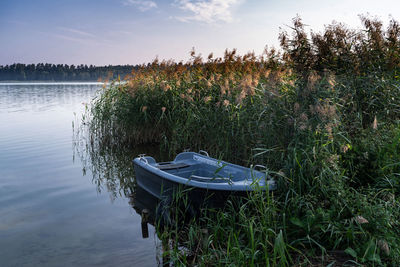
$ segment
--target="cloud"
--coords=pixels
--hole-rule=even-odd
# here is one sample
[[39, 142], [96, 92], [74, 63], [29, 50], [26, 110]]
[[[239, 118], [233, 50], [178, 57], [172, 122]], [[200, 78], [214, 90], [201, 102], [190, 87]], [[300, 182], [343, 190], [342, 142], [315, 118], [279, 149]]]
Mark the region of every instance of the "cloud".
[[153, 1], [145, 0], [126, 0], [122, 3], [124, 3], [124, 5], [136, 6], [140, 11], [144, 12], [153, 8], [157, 8], [157, 4]]
[[29, 24], [25, 22], [24, 21], [16, 20], [7, 20], [6, 22], [17, 25], [23, 26], [27, 26]]
[[64, 27], [57, 27], [55, 28], [59, 30], [58, 31], [51, 35], [54, 37], [74, 42], [92, 46], [95, 45], [109, 45], [110, 41], [103, 38], [99, 38], [94, 34], [80, 30], [72, 28]]
[[197, 21], [209, 23], [213, 23], [218, 21], [227, 22], [232, 22], [233, 20], [231, 11], [232, 7], [240, 2], [239, 0], [184, 0], [175, 0], [175, 4], [181, 9], [188, 12], [193, 14], [189, 16], [174, 17], [177, 19], [184, 22], [191, 21]]
[[58, 38], [66, 40], [75, 42], [87, 45], [91, 44], [90, 40], [74, 37], [68, 36], [61, 34], [54, 34], [53, 36]]
[[63, 27], [58, 27], [58, 29], [72, 33], [77, 34], [83, 36], [90, 37], [94, 37], [96, 36], [90, 33], [75, 29]]

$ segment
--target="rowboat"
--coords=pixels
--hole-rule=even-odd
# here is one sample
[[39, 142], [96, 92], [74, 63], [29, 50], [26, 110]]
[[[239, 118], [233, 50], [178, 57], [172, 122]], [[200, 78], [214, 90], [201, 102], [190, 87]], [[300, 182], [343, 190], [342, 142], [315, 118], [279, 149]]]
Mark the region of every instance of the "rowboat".
[[177, 155], [173, 161], [165, 162], [157, 162], [152, 156], [140, 155], [133, 160], [137, 184], [152, 195], [159, 199], [171, 194], [179, 187], [191, 190], [191, 194], [198, 198], [203, 198], [205, 194], [209, 195], [212, 194], [218, 198], [225, 199], [227, 195], [233, 194], [238, 195], [244, 195], [250, 191], [259, 190], [263, 191], [276, 189], [276, 183], [267, 173], [259, 170], [261, 165], [257, 165], [253, 168], [248, 168], [223, 161], [210, 157], [206, 151], [200, 151], [199, 153], [191, 152], [183, 152]]

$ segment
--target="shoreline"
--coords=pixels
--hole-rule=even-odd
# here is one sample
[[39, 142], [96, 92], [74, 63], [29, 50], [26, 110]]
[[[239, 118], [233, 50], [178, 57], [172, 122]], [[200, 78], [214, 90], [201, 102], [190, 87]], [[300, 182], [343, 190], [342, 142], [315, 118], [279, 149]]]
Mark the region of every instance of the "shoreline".
[[92, 81], [0, 81], [0, 85], [30, 85], [34, 84], [41, 85], [63, 84], [97, 84], [102, 85], [100, 84], [105, 84], [104, 82]]

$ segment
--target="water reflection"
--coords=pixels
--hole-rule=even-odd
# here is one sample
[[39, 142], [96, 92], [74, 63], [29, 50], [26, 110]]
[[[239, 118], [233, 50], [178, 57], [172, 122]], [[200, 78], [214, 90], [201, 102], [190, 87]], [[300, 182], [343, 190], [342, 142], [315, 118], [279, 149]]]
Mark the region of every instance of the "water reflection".
[[82, 171], [85, 175], [89, 170], [92, 175], [92, 182], [96, 185], [98, 192], [107, 191], [113, 199], [121, 196], [126, 197], [131, 196], [135, 191], [136, 186], [132, 161], [134, 157], [141, 153], [146, 153], [158, 156], [161, 154], [158, 146], [142, 146], [134, 149], [121, 146], [110, 145], [102, 140], [102, 136], [97, 136], [97, 132], [91, 131], [89, 122], [85, 121], [78, 122], [79, 127], [74, 127], [74, 149], [74, 158], [78, 157], [82, 163]]
[[157, 213], [157, 209], [159, 202], [157, 198], [156, 198], [141, 187], [137, 186], [135, 189], [134, 193], [130, 196], [130, 203], [136, 212], [138, 214], [142, 216], [147, 217], [146, 218], [142, 220], [154, 226], [156, 222]]
[[[74, 158], [78, 158], [82, 163], [82, 174], [91, 173], [92, 177], [92, 182], [96, 187], [98, 192], [107, 192], [113, 202], [119, 198], [125, 198], [129, 199], [129, 203], [133, 209], [141, 218], [140, 224], [142, 239], [148, 239], [152, 235], [149, 233], [157, 233], [157, 212], [159, 205], [159, 201], [136, 184], [133, 165], [133, 159], [139, 154], [145, 153], [160, 159], [164, 158], [158, 145], [139, 146], [134, 148], [121, 145], [114, 141], [112, 145], [100, 136], [98, 136], [98, 132], [92, 129], [90, 123], [90, 114], [87, 113], [83, 118], [78, 120], [74, 123], [73, 134], [74, 138], [73, 145], [73, 150]], [[163, 257], [163, 245], [166, 242], [161, 242], [156, 234], [155, 241], [156, 252], [154, 256], [158, 264], [166, 266], [170, 259]]]
[[2, 83], [0, 93], [0, 111], [13, 112], [27, 111], [30, 112], [41, 112], [59, 108], [68, 109], [82, 103], [78, 100], [89, 100], [93, 96], [93, 92], [101, 88], [101, 84], [99, 83], [72, 84], [64, 83], [33, 83], [29, 84], [21, 83]]
[[142, 217], [141, 222], [142, 238], [147, 239], [149, 236], [149, 224], [158, 229], [157, 233], [160, 238], [157, 245], [157, 252], [156, 259], [159, 265], [170, 266], [170, 258], [168, 257], [168, 253], [163, 253], [170, 249], [170, 246], [173, 241], [174, 240], [169, 238], [169, 236], [165, 237], [161, 236], [161, 229], [158, 224], [160, 220], [159, 216], [160, 212], [160, 201], [141, 187], [137, 186], [134, 192], [130, 197], [130, 203], [136, 212], [138, 214]]
[[[142, 239], [140, 224], [141, 219], [130, 206], [128, 195], [135, 190], [129, 188], [127, 181], [132, 182], [133, 176], [130, 162], [135, 153], [118, 153], [85, 145], [85, 140], [77, 141], [74, 135], [72, 139], [71, 123], [74, 119], [74, 134], [79, 126], [80, 114], [85, 108], [84, 103], [89, 103], [97, 90], [101, 90], [101, 85], [91, 84], [33, 84], [0, 84], [0, 152], [0, 266], [156, 266], [157, 242], [153, 228], [149, 226], [149, 238]], [[91, 157], [82, 157], [88, 164], [81, 164], [79, 155], [74, 148], [76, 159], [74, 163], [71, 159], [71, 144], [77, 145], [83, 144], [79, 150], [82, 156], [88, 153]], [[115, 198], [110, 202], [109, 192], [114, 192]], [[120, 172], [121, 181], [114, 174]], [[94, 176], [92, 170], [97, 172]]]
[[146, 239], [150, 237], [150, 232], [156, 232], [156, 253], [155, 257], [159, 265], [169, 266], [170, 260], [165, 252], [176, 246], [181, 250], [187, 252], [187, 247], [183, 245], [186, 241], [180, 239], [180, 232], [185, 231], [186, 223], [190, 220], [195, 218], [187, 216], [186, 207], [182, 208], [178, 200], [167, 198], [160, 201], [137, 184], [135, 180], [135, 175], [133, 167], [133, 159], [139, 154], [143, 154], [151, 155], [157, 159], [162, 160], [166, 160], [166, 155], [162, 154], [159, 147], [155, 145], [139, 146], [133, 148], [120, 145], [114, 141], [111, 144], [103, 141], [102, 136], [98, 136], [96, 131], [92, 131], [90, 127], [90, 121], [86, 120], [80, 124], [79, 128], [74, 128], [74, 149], [75, 155], [83, 162], [83, 173], [90, 172], [92, 175], [92, 182], [96, 185], [98, 192], [107, 191], [113, 201], [120, 197], [127, 198], [134, 211], [141, 217], [140, 225], [142, 238]]

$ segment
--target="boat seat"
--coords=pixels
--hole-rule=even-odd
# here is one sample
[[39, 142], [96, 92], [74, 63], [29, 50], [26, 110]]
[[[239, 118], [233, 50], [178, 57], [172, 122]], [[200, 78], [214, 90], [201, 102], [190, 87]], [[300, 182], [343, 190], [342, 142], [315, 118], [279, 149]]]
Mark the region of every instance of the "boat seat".
[[183, 168], [191, 166], [185, 163], [167, 163], [165, 164], [160, 164], [156, 166], [158, 169], [163, 170], [165, 170], [178, 169]]

